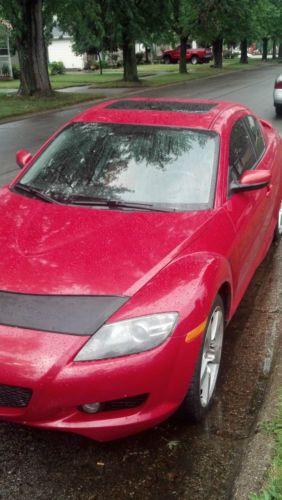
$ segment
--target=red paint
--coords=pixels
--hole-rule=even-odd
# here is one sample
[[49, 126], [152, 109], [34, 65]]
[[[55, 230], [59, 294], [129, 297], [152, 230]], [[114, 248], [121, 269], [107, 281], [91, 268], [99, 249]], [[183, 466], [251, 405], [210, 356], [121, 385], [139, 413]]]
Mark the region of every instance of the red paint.
[[[163, 420], [175, 411], [182, 401], [189, 386], [201, 344], [201, 336], [187, 345], [185, 335], [204, 321], [218, 292], [225, 294], [228, 320], [232, 317], [254, 273], [270, 246], [282, 195], [281, 159], [282, 149], [280, 137], [269, 124], [261, 121], [267, 149], [256, 169], [270, 172], [262, 177], [271, 179], [271, 184], [260, 189], [228, 195], [227, 189], [228, 169], [228, 147], [231, 127], [237, 119], [251, 112], [246, 107], [230, 103], [219, 103], [207, 113], [200, 114], [148, 111], [125, 111], [104, 109], [107, 103], [100, 104], [76, 117], [73, 121], [90, 121], [206, 128], [216, 131], [220, 136], [220, 156], [214, 209], [190, 213], [132, 212], [50, 204], [14, 193], [7, 186], [0, 191], [0, 290], [37, 294], [93, 294], [126, 295], [131, 297], [107, 322], [116, 321], [136, 316], [171, 311], [179, 312], [179, 321], [173, 335], [162, 345], [148, 352], [114, 359], [88, 362], [73, 362], [74, 357], [88, 338], [43, 332], [0, 326], [0, 384], [28, 387], [33, 390], [33, 396], [27, 409], [0, 408], [1, 418], [39, 427], [76, 432], [98, 440], [109, 440], [141, 431]], [[149, 392], [149, 398], [140, 408], [87, 415], [77, 408], [86, 403], [119, 399]]]

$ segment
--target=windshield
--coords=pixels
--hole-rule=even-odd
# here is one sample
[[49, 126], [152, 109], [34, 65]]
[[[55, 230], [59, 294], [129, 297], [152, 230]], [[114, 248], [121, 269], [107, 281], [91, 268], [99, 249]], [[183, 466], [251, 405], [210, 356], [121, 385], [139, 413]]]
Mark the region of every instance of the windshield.
[[24, 186], [46, 195], [67, 203], [99, 201], [110, 201], [118, 203], [146, 205], [153, 207], [162, 207], [168, 210], [178, 210], [205, 209], [211, 207], [213, 203], [218, 151], [218, 135], [212, 132], [189, 129], [119, 124], [83, 123], [74, 123], [63, 130], [42, 153], [19, 181], [18, 186]]

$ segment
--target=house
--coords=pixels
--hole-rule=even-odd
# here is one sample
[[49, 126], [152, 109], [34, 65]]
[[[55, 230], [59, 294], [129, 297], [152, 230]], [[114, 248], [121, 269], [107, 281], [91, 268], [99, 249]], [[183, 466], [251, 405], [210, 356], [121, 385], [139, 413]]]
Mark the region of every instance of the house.
[[86, 59], [85, 55], [76, 55], [72, 47], [73, 43], [73, 38], [66, 33], [62, 32], [59, 28], [55, 26], [52, 31], [52, 40], [48, 48], [48, 56], [49, 62], [58, 61], [62, 61], [66, 69], [71, 70], [80, 70], [84, 69]]
[[0, 76], [8, 76], [12, 77], [12, 68], [10, 51], [9, 40], [10, 36], [10, 32], [12, 28], [10, 24], [5, 20], [0, 18]]

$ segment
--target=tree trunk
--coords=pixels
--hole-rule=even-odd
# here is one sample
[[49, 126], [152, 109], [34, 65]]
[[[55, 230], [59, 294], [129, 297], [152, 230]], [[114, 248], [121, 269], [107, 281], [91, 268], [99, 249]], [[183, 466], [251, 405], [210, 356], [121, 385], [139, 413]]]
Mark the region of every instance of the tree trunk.
[[277, 57], [276, 43], [276, 39], [274, 37], [273, 41], [272, 52], [272, 59], [274, 59], [274, 61]]
[[214, 64], [214, 67], [217, 68], [221, 69], [223, 65], [223, 59], [222, 55], [223, 45], [223, 40], [222, 38], [218, 38], [214, 40], [213, 40], [212, 44], [213, 48]]
[[279, 62], [282, 62], [282, 44], [280, 41], [279, 46], [278, 54]]
[[151, 63], [151, 59], [150, 61], [149, 57], [151, 53], [151, 51], [150, 47], [146, 46], [145, 47], [145, 64], [149, 64]]
[[247, 43], [247, 38], [243, 39], [242, 38], [240, 46], [241, 52], [240, 63], [243, 64], [248, 64], [247, 44]]
[[262, 41], [263, 41], [263, 48], [262, 57], [262, 61], [267, 61], [268, 45], [268, 38], [266, 37], [264, 37]]
[[126, 33], [124, 31], [123, 38], [123, 80], [126, 81], [137, 82], [139, 81], [137, 72], [137, 68], [135, 52], [135, 43], [133, 40], [129, 40]]
[[180, 36], [180, 52], [179, 69], [179, 73], [184, 74], [188, 73], [187, 72], [186, 53], [188, 36], [182, 36], [184, 35]]
[[16, 41], [20, 67], [21, 72], [20, 81], [19, 95], [28, 95], [49, 96], [53, 95], [49, 79], [48, 71], [47, 54], [46, 46], [43, 31], [42, 8], [42, 0], [23, 0], [21, 9], [22, 19], [22, 31]]
[[99, 63], [100, 75], [101, 75], [103, 74], [102, 63], [100, 52], [101, 51], [97, 51], [97, 54]]

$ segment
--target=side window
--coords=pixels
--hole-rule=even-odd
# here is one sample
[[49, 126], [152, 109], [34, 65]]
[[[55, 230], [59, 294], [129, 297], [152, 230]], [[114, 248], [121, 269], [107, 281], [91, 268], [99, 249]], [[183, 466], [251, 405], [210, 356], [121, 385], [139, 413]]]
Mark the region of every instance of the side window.
[[230, 180], [237, 180], [242, 174], [245, 170], [251, 169], [255, 166], [257, 159], [252, 143], [248, 130], [244, 123], [244, 118], [237, 121], [233, 127], [231, 133], [229, 149], [229, 172]]
[[255, 149], [257, 154], [257, 158], [259, 159], [262, 155], [265, 149], [265, 144], [261, 128], [255, 117], [249, 115], [249, 116], [246, 117], [246, 121], [248, 125]]

